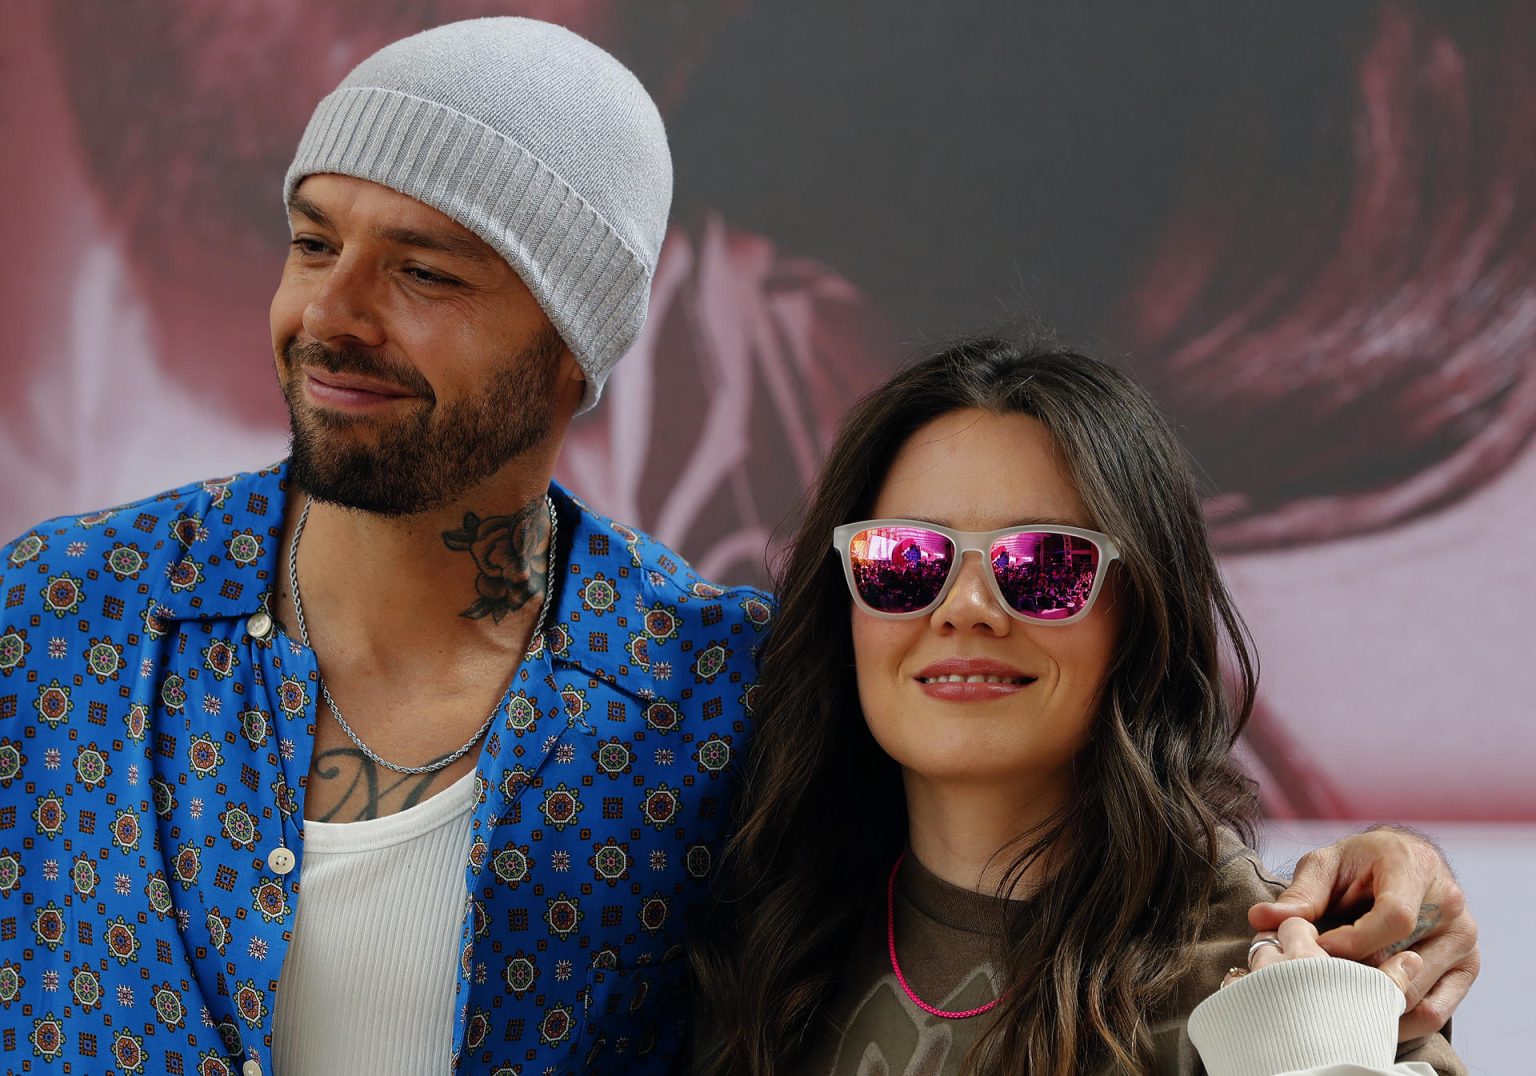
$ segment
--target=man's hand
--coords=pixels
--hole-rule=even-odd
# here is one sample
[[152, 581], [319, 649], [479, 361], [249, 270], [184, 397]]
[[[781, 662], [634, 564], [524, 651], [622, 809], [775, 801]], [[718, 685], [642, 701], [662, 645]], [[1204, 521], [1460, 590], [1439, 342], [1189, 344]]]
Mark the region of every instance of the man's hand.
[[1424, 836], [1403, 827], [1381, 825], [1306, 854], [1298, 862], [1292, 884], [1273, 902], [1254, 904], [1249, 913], [1250, 924], [1259, 931], [1274, 931], [1289, 917], [1298, 916], [1314, 922], [1324, 918], [1353, 920], [1319, 935], [1318, 944], [1330, 954], [1378, 965], [1402, 950], [1413, 950], [1423, 961], [1406, 990], [1408, 1008], [1399, 1024], [1399, 1041], [1407, 1041], [1441, 1029], [1467, 993], [1478, 972], [1477, 927], [1448, 863], [1435, 845]]

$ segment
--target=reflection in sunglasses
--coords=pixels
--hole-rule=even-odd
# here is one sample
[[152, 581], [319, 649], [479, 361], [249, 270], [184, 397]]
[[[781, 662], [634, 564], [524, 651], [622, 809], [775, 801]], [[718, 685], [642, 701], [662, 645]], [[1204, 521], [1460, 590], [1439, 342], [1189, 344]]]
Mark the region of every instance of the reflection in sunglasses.
[[[1101, 553], [1093, 541], [1075, 535], [1038, 531], [1022, 531], [1001, 536], [991, 545], [989, 564], [1004, 599], [1016, 612], [1038, 619], [1055, 620], [1075, 616], [1092, 596]], [[930, 529], [911, 527], [879, 527], [859, 531], [849, 542], [849, 558], [858, 595], [870, 608], [886, 613], [914, 613], [936, 604], [956, 564], [954, 544], [948, 536]]]

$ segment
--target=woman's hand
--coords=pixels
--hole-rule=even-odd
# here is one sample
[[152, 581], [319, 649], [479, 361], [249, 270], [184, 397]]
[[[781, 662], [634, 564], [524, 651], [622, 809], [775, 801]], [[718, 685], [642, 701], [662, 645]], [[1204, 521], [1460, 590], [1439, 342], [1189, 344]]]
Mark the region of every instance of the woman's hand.
[[[1306, 959], [1334, 959], [1319, 943], [1319, 932], [1312, 923], [1302, 917], [1291, 917], [1282, 922], [1277, 931], [1260, 931], [1255, 936], [1249, 957], [1249, 969], [1256, 970], [1289, 960]], [[1422, 968], [1422, 957], [1410, 950], [1404, 950], [1377, 965], [1407, 997], [1415, 977]], [[1233, 968], [1220, 984], [1224, 989], [1248, 973], [1245, 969]]]

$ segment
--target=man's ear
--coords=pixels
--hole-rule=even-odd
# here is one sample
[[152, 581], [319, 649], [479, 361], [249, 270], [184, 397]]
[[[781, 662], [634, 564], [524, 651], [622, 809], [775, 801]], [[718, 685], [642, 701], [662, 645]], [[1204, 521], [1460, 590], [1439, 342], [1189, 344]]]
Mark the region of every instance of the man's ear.
[[563, 352], [561, 360], [562, 367], [557, 380], [559, 398], [569, 402], [573, 416], [585, 398], [586, 388], [588, 378], [584, 370], [577, 361], [571, 349], [567, 347]]

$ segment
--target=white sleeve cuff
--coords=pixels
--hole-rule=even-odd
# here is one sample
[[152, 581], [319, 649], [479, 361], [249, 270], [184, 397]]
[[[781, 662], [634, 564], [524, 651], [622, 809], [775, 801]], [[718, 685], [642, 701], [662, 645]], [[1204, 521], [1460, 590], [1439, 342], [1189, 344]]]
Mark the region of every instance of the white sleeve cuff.
[[1389, 1068], [1373, 1066], [1368, 1067], [1347, 1063], [1303, 1070], [1292, 1070], [1277, 1076], [1440, 1076], [1432, 1066], [1424, 1062], [1405, 1062], [1393, 1065]]
[[1405, 997], [1392, 980], [1378, 969], [1343, 959], [1311, 958], [1282, 961], [1265, 967], [1212, 994], [1191, 1013], [1188, 1031], [1210, 1076], [1265, 1076], [1351, 1065], [1387, 1072], [1396, 1055], [1397, 1019], [1405, 1009]]

